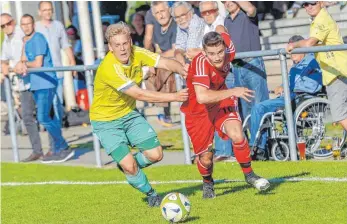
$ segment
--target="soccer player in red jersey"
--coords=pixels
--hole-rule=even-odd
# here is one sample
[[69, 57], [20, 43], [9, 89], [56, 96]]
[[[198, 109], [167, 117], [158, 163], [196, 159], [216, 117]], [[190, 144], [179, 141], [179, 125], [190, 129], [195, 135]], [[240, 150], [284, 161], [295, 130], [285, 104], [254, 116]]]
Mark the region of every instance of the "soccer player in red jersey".
[[245, 176], [246, 182], [261, 191], [268, 189], [270, 185], [269, 181], [256, 175], [252, 170], [251, 163], [250, 149], [247, 140], [243, 135], [242, 124], [238, 109], [238, 96], [248, 101], [253, 97], [254, 92], [246, 88], [240, 87], [228, 89], [225, 84], [225, 79], [230, 69], [230, 62], [234, 59], [235, 53], [235, 49], [229, 35], [225, 33], [209, 32], [203, 37], [203, 51], [194, 58], [189, 69], [187, 79], [187, 86], [189, 90], [189, 96], [188, 101], [184, 102], [181, 107], [181, 111], [186, 114], [185, 121], [187, 130], [192, 142], [197, 159], [198, 170], [203, 178], [203, 198], [215, 198], [214, 183], [212, 176], [213, 168], [213, 151], [212, 146], [215, 130], [217, 130], [220, 136], [224, 139], [230, 138], [232, 140], [235, 156]]

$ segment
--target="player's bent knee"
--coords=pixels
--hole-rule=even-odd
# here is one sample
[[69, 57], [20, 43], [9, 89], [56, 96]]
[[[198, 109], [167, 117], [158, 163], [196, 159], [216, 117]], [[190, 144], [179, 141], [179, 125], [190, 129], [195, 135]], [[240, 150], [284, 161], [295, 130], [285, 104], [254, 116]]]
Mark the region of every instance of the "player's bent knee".
[[162, 147], [160, 146], [156, 146], [158, 147], [148, 150], [147, 150], [143, 152], [146, 157], [152, 162], [158, 162], [162, 160], [163, 158], [163, 154]]
[[138, 167], [136, 161], [134, 160], [133, 162], [127, 163], [122, 163], [120, 164], [125, 174], [133, 175], [137, 175], [136, 174], [138, 171]]
[[232, 141], [237, 143], [243, 141], [244, 137], [242, 132], [238, 133], [234, 133], [230, 134], [229, 138], [230, 137]]
[[201, 154], [199, 157], [199, 160], [202, 165], [207, 168], [211, 167], [213, 164], [213, 154], [212, 152], [208, 152], [208, 153]]

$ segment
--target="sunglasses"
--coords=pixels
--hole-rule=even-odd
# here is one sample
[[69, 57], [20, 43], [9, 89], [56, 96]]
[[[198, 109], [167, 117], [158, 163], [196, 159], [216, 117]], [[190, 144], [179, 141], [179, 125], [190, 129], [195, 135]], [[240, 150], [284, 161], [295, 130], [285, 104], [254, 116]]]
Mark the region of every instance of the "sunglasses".
[[5, 29], [4, 28], [11, 25], [13, 20], [10, 20], [10, 21], [6, 23], [1, 25], [1, 29]]
[[210, 14], [215, 14], [218, 10], [219, 9], [210, 9], [212, 10], [208, 10], [200, 12], [201, 15], [203, 16], [212, 15]]
[[316, 3], [306, 3], [308, 2], [302, 4], [303, 9], [304, 8], [310, 6], [308, 5], [313, 6], [314, 6], [318, 3], [314, 2]]

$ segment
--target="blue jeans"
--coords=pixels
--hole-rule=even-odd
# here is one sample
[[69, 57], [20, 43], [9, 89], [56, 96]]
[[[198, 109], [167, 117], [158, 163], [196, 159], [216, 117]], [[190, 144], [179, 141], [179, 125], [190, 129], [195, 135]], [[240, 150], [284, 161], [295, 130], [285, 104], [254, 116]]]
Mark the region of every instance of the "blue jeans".
[[54, 115], [56, 120], [59, 121], [59, 124], [61, 128], [62, 121], [64, 114], [64, 108], [62, 104], [63, 102], [63, 86], [64, 78], [60, 78], [59, 80], [58, 78], [58, 84], [56, 89], [56, 93], [53, 100]]
[[34, 93], [34, 97], [37, 109], [37, 119], [39, 123], [43, 125], [51, 137], [52, 138], [52, 142], [53, 150], [56, 152], [67, 148], [68, 146], [67, 142], [65, 140], [62, 135], [61, 128], [61, 126], [56, 119], [52, 119], [50, 116], [50, 110], [51, 110], [54, 97], [56, 95], [56, 91], [55, 87], [50, 89], [44, 89], [33, 91]]
[[265, 68], [264, 62], [261, 57], [257, 57], [246, 63], [241, 65], [237, 65], [233, 66], [233, 72], [235, 76], [235, 87], [245, 87], [251, 90], [255, 91], [255, 96], [250, 103], [240, 98], [241, 104], [241, 108], [242, 110], [240, 115], [244, 120], [251, 112], [251, 110], [254, 105], [269, 99], [268, 87], [267, 84]]
[[265, 150], [266, 141], [267, 137], [267, 132], [263, 132], [261, 136], [257, 141], [255, 144], [256, 136], [256, 135], [260, 127], [260, 124], [261, 120], [265, 113], [272, 112], [274, 112], [279, 109], [284, 107], [285, 106], [284, 99], [283, 97], [277, 97], [279, 98], [266, 100], [253, 106], [252, 110], [251, 111], [251, 118], [250, 134], [251, 132], [250, 146], [256, 146], [260, 149]]
[[[229, 140], [223, 140], [223, 139], [219, 137], [218, 132], [215, 132], [214, 138], [215, 144], [215, 156], [219, 156], [224, 157], [234, 156], [233, 150], [232, 147], [232, 142], [229, 138]], [[234, 87], [234, 83], [235, 77], [234, 79], [234, 74], [230, 73], [229, 73], [226, 78], [225, 82], [228, 88], [232, 88]]]

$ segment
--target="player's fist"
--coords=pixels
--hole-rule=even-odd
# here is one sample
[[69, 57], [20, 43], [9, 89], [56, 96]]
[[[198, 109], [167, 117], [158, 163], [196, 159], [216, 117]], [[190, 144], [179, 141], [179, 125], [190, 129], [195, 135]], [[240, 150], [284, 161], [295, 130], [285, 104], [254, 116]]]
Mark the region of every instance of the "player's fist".
[[232, 94], [232, 95], [238, 97], [242, 98], [248, 102], [251, 102], [251, 98], [254, 98], [254, 94], [255, 92], [247, 88], [243, 87], [236, 87], [232, 89], [231, 88]]
[[287, 44], [286, 48], [286, 52], [290, 54], [294, 48], [294, 44], [292, 43], [288, 43], [290, 44]]
[[175, 93], [175, 101], [182, 102], [183, 102], [187, 100], [188, 100], [188, 89], [183, 89]]

